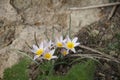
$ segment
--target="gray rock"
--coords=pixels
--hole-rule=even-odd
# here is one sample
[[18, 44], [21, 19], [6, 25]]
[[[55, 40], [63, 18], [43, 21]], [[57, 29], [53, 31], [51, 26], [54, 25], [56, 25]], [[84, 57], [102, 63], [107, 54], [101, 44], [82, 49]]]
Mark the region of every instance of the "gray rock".
[[24, 11], [25, 10], [31, 6], [31, 0], [10, 0], [10, 4], [18, 11], [21, 12], [19, 11]]

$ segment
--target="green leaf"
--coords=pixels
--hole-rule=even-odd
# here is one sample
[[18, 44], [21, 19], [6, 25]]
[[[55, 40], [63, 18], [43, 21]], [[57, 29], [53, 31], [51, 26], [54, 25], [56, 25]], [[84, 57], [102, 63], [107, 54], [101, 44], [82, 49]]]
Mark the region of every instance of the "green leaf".
[[[39, 75], [37, 79], [35, 80], [93, 80], [94, 76], [95, 68], [95, 64], [93, 60], [88, 60], [88, 61], [81, 63], [76, 64], [72, 66], [72, 67], [68, 72], [67, 74], [63, 76], [61, 75], [57, 75], [53, 74], [53, 72], [51, 72], [52, 70], [53, 71], [53, 68], [54, 66], [50, 64], [54, 64], [50, 61], [51, 62], [46, 62], [44, 66], [44, 64], [40, 66], [40, 69], [45, 71], [48, 70], [50, 71], [50, 72], [50, 73], [49, 75], [43, 74], [44, 75]], [[19, 63], [15, 65], [10, 68], [6, 69], [4, 73], [4, 80], [28, 80], [27, 66], [29, 65], [30, 61], [31, 60], [29, 60], [25, 58], [26, 59], [22, 59]]]
[[94, 61], [90, 60], [86, 62], [81, 64], [82, 63], [79, 63], [73, 66], [72, 69], [71, 69], [66, 77], [67, 79], [65, 80], [93, 80], [95, 70], [95, 66]]
[[73, 66], [70, 70], [67, 75], [63, 76], [61, 76], [53, 75], [49, 76], [48, 80], [93, 80], [94, 76], [95, 69], [95, 65], [94, 61], [90, 60], [86, 61], [88, 62], [83, 63], [79, 63], [75, 65], [73, 65]]
[[23, 58], [25, 59], [23, 59], [17, 64], [16, 64], [10, 68], [6, 69], [4, 72], [4, 74], [3, 79], [6, 80], [28, 80], [27, 67], [30, 62], [30, 60]]

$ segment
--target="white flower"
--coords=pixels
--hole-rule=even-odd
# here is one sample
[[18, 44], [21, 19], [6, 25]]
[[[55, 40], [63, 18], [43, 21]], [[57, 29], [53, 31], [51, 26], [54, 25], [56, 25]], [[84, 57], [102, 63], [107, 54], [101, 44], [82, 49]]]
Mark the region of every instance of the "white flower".
[[81, 43], [77, 42], [78, 38], [76, 36], [72, 41], [67, 35], [67, 40], [66, 47], [67, 49], [73, 51], [75, 54], [76, 50], [75, 52], [75, 47], [79, 45]]
[[50, 39], [50, 41], [45, 41], [47, 40], [43, 41], [43, 43], [46, 49], [51, 49], [53, 47], [53, 43]]
[[57, 58], [57, 56], [53, 56], [55, 49], [51, 50], [46, 50], [43, 56], [44, 59], [50, 60], [56, 58]]
[[63, 48], [61, 51], [62, 55], [65, 56], [68, 54], [68, 50]]
[[43, 41], [39, 46], [38, 48], [36, 45], [33, 45], [33, 49], [31, 50], [34, 54], [35, 52], [34, 60], [42, 55], [45, 49], [44, 47], [43, 49]]
[[66, 40], [65, 38], [64, 40], [62, 35], [59, 40], [57, 37], [56, 42], [56, 46], [59, 47], [64, 47]]

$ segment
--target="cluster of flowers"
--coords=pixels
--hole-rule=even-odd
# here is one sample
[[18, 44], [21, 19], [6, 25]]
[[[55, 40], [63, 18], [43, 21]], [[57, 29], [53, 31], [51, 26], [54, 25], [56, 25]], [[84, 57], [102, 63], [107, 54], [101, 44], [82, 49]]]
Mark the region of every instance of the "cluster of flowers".
[[35, 52], [34, 60], [38, 58], [49, 60], [56, 58], [58, 57], [53, 55], [55, 52], [56, 48], [61, 48], [61, 52], [63, 56], [66, 56], [69, 52], [70, 50], [74, 52], [75, 54], [76, 52], [75, 47], [79, 45], [81, 43], [77, 42], [78, 38], [76, 36], [74, 39], [70, 39], [68, 35], [64, 40], [62, 35], [61, 37], [56, 39], [54, 43], [50, 40], [49, 42], [45, 41], [41, 42], [41, 44], [39, 46], [33, 45], [33, 49], [31, 50], [34, 54]]

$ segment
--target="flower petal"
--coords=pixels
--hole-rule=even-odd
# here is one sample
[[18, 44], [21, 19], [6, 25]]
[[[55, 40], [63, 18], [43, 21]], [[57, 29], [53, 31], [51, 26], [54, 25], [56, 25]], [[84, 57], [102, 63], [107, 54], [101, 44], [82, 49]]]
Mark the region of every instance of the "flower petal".
[[52, 56], [52, 59], [59, 58], [56, 56]]
[[67, 54], [69, 54], [69, 50], [67, 50]]
[[[61, 52], [65, 57], [68, 53], [69, 55], [68, 51], [69, 53], [69, 49], [62, 49]], [[65, 52], [65, 53], [64, 54], [64, 52]]]
[[42, 41], [39, 47], [42, 49], [43, 49], [43, 43]]
[[65, 43], [67, 40], [68, 39], [65, 39], [61, 42]]
[[67, 41], [71, 41], [71, 40], [67, 34], [67, 39], [66, 37]]
[[53, 44], [51, 40], [50, 40], [48, 44], [49, 46], [50, 48], [52, 44]]
[[76, 42], [78, 39], [78, 37], [76, 37], [71, 41], [75, 43], [76, 43]]
[[44, 53], [49, 53], [51, 50], [48, 48], [47, 47]]
[[63, 36], [60, 37], [60, 42], [64, 41], [63, 40]]
[[50, 51], [51, 55], [53, 55], [55, 50], [56, 49], [54, 49]]
[[75, 53], [76, 53], [75, 48], [74, 48], [72, 49], [71, 50]]
[[75, 46], [77, 46], [81, 43], [75, 43]]
[[35, 45], [33, 45], [33, 49], [37, 51], [38, 49], [39, 48]]
[[35, 55], [34, 58], [35, 61], [39, 56], [40, 55]]
[[36, 50], [34, 49], [30, 50], [34, 53], [36, 53]]

